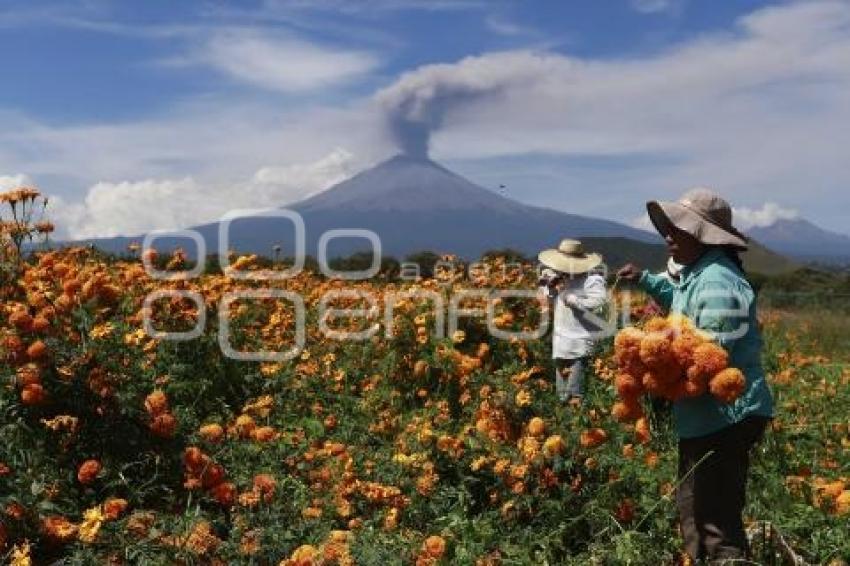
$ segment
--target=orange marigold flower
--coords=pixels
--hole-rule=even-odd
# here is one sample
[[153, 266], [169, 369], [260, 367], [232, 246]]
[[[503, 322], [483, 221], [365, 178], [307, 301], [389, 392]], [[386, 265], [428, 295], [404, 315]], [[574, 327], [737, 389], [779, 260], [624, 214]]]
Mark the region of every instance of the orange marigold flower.
[[850, 514], [850, 490], [843, 490], [838, 496], [835, 501], [835, 510], [836, 514], [841, 515], [846, 515]]
[[644, 417], [640, 417], [637, 421], [635, 425], [635, 434], [637, 442], [641, 444], [646, 444], [651, 440], [651, 435], [648, 420]]
[[85, 461], [78, 467], [77, 478], [81, 484], [86, 485], [93, 483], [96, 479], [102, 468], [101, 464], [98, 460], [90, 459]]
[[26, 510], [20, 503], [16, 502], [10, 502], [4, 509], [4, 513], [10, 518], [16, 521], [22, 520], [25, 516]]
[[691, 332], [685, 332], [674, 338], [671, 345], [671, 349], [676, 360], [680, 366], [686, 368], [693, 364], [694, 351], [698, 346], [702, 344], [702, 340], [696, 335]]
[[65, 543], [69, 542], [75, 538], [77, 533], [77, 526], [65, 517], [56, 515], [46, 517], [42, 521], [41, 530], [48, 539], [54, 543]]
[[693, 379], [711, 377], [715, 375], [727, 367], [728, 363], [728, 353], [720, 346], [712, 342], [706, 342], [696, 347], [693, 352], [693, 363], [688, 369], [688, 377]]
[[201, 426], [199, 432], [200, 436], [206, 441], [212, 443], [218, 443], [224, 438], [224, 429], [220, 424], [212, 423]]
[[424, 360], [417, 360], [414, 366], [413, 373], [415, 377], [423, 377], [427, 372], [429, 368], [429, 364]]
[[44, 332], [50, 327], [50, 323], [48, 319], [43, 316], [37, 316], [32, 319], [31, 330], [34, 332]]
[[236, 486], [231, 482], [219, 482], [210, 489], [211, 496], [222, 506], [229, 507], [235, 503], [237, 491]]
[[639, 396], [643, 391], [643, 386], [640, 380], [629, 374], [625, 373], [618, 373], [615, 379], [615, 385], [618, 395], [622, 398], [631, 398]]
[[161, 414], [167, 411], [169, 407], [168, 404], [168, 400], [166, 394], [161, 390], [156, 390], [146, 396], [144, 403], [145, 408], [148, 413], [153, 416]]
[[253, 480], [253, 488], [258, 491], [266, 502], [270, 502], [274, 495], [276, 487], [276, 481], [274, 477], [269, 474], [257, 474]]
[[46, 393], [43, 387], [40, 383], [30, 383], [24, 387], [21, 393], [21, 399], [23, 404], [33, 406], [42, 404], [46, 398]]
[[688, 397], [696, 397], [708, 392], [708, 380], [701, 376], [695, 375], [693, 376], [688, 376], [684, 383], [684, 395]]
[[40, 340], [36, 340], [27, 348], [26, 352], [28, 357], [32, 360], [37, 360], [42, 358], [46, 355], [47, 351], [47, 347], [45, 343]]
[[428, 537], [423, 543], [422, 548], [422, 552], [432, 558], [437, 559], [441, 558], [445, 552], [446, 548], [446, 541], [440, 536], [434, 535]]
[[625, 524], [631, 523], [635, 517], [635, 505], [633, 499], [627, 498], [620, 501], [615, 512], [615, 516], [620, 523]]
[[206, 489], [210, 489], [222, 482], [226, 476], [224, 468], [219, 464], [212, 463], [205, 467], [201, 475], [202, 486]]
[[676, 363], [671, 347], [671, 343], [666, 334], [654, 333], [648, 334], [642, 339], [640, 346], [640, 358], [643, 363], [653, 369], [666, 367]]
[[617, 401], [612, 408], [612, 415], [618, 422], [632, 422], [643, 416], [643, 409], [639, 402], [635, 400], [631, 401]]
[[173, 414], [169, 413], [164, 413], [155, 416], [151, 422], [149, 427], [152, 433], [161, 438], [170, 438], [174, 436], [177, 426], [177, 421]]
[[12, 314], [10, 314], [8, 319], [10, 323], [17, 328], [24, 331], [29, 331], [31, 327], [33, 320], [32, 316], [23, 308], [15, 310]]
[[546, 428], [545, 423], [543, 419], [539, 417], [533, 417], [528, 424], [528, 433], [533, 436], [540, 436], [544, 434]]
[[32, 383], [40, 383], [41, 377], [41, 370], [38, 365], [32, 363], [28, 363], [16, 369], [16, 379], [18, 387], [24, 387]]
[[667, 391], [666, 385], [666, 381], [659, 377], [656, 373], [647, 371], [642, 377], [641, 383], [647, 393], [655, 397], [663, 397]]
[[204, 454], [200, 448], [193, 446], [185, 448], [183, 459], [184, 464], [190, 471], [198, 471], [209, 463], [209, 458]]
[[103, 512], [106, 519], [111, 520], [116, 520], [125, 512], [128, 506], [127, 500], [120, 498], [108, 498], [103, 505]]
[[255, 441], [260, 442], [268, 442], [277, 438], [278, 434], [273, 427], [269, 426], [262, 426], [251, 430], [250, 435]]
[[644, 328], [647, 333], [662, 333], [670, 328], [670, 323], [668, 319], [664, 317], [653, 317], [645, 323]]
[[594, 448], [606, 442], [608, 438], [608, 434], [604, 429], [598, 428], [593, 428], [582, 432], [580, 436], [580, 446], [587, 448]]
[[658, 465], [659, 461], [659, 457], [657, 453], [653, 451], [651, 451], [646, 454], [644, 461], [645, 465], [649, 468], [654, 468]]
[[244, 438], [248, 438], [256, 426], [254, 419], [249, 415], [242, 414], [236, 419], [234, 427], [238, 436]]
[[743, 392], [746, 387], [746, 379], [742, 372], [736, 368], [728, 368], [723, 370], [713, 377], [709, 383], [710, 390], [713, 395], [725, 403], [730, 403], [739, 397]]

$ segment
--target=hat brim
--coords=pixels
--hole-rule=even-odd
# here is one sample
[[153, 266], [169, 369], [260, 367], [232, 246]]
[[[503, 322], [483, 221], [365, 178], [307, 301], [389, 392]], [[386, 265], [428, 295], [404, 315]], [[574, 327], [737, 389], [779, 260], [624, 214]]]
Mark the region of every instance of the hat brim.
[[748, 238], [733, 227], [727, 228], [717, 225], [688, 207], [676, 202], [650, 201], [646, 204], [649, 217], [658, 232], [664, 237], [668, 234], [671, 226], [689, 234], [705, 245], [714, 245], [731, 246], [742, 251], [748, 249]]
[[600, 254], [592, 253], [587, 253], [580, 257], [570, 256], [556, 249], [548, 249], [538, 253], [538, 260], [544, 265], [557, 271], [570, 274], [578, 274], [585, 273], [597, 267], [602, 263], [603, 259]]

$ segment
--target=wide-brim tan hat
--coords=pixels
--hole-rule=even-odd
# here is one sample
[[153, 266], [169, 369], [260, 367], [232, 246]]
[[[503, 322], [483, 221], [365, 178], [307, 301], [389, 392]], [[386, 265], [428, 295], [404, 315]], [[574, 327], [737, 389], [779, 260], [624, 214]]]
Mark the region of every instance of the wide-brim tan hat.
[[676, 202], [656, 201], [647, 201], [647, 211], [654, 226], [663, 237], [668, 233], [671, 225], [691, 235], [703, 244], [729, 246], [742, 250], [748, 249], [748, 238], [732, 225], [732, 209], [728, 202], [709, 189], [697, 188], [689, 191]]
[[557, 249], [547, 249], [538, 253], [538, 260], [544, 265], [557, 271], [569, 274], [579, 274], [588, 272], [601, 264], [603, 260], [602, 255], [595, 253], [586, 253], [580, 241], [569, 239], [564, 239], [560, 243]]

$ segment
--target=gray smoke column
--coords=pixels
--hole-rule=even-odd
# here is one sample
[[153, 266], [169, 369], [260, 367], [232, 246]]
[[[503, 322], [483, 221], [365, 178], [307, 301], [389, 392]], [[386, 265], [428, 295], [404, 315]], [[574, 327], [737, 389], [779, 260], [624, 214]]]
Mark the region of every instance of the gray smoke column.
[[498, 97], [515, 88], [528, 87], [547, 75], [545, 71], [557, 63], [554, 57], [523, 51], [490, 54], [466, 58], [456, 63], [428, 65], [404, 74], [397, 82], [377, 93], [376, 100], [383, 111], [389, 131], [402, 152], [414, 156], [427, 157], [432, 134], [444, 125], [446, 117], [452, 112], [460, 110], [465, 106], [493, 97]]

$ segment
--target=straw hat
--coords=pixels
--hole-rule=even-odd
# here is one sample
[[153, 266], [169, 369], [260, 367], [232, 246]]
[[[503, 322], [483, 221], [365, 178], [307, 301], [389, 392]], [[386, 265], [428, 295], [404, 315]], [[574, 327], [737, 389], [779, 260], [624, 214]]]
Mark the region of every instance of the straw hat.
[[676, 202], [653, 201], [647, 202], [647, 210], [650, 218], [656, 229], [663, 235], [667, 234], [671, 225], [689, 234], [702, 243], [708, 245], [729, 245], [741, 250], [747, 250], [747, 237], [732, 226], [732, 209], [728, 202], [711, 190], [703, 188], [696, 188], [687, 192]]
[[571, 274], [578, 274], [588, 272], [602, 263], [602, 256], [596, 253], [588, 253], [584, 252], [581, 242], [577, 240], [567, 239], [563, 239], [560, 243], [557, 249], [548, 249], [543, 251], [538, 254], [538, 260], [546, 266], [560, 272]]

